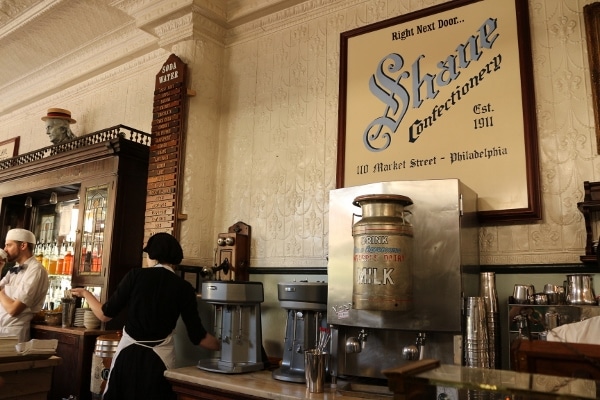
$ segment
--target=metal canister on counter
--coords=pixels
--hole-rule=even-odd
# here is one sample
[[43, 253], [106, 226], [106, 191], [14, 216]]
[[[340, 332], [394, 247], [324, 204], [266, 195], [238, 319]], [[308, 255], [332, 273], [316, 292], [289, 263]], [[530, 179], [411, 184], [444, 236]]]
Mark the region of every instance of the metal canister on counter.
[[352, 226], [352, 233], [354, 240], [354, 276], [352, 305], [354, 309], [373, 310], [389, 310], [406, 311], [412, 309], [413, 305], [412, 265], [413, 261], [413, 228], [406, 218], [409, 212], [403, 208], [413, 204], [411, 199], [403, 195], [387, 194], [370, 194], [356, 197], [353, 204], [362, 208], [362, 218]]
[[545, 313], [544, 318], [546, 330], [551, 330], [559, 326], [559, 315], [556, 311], [552, 310], [550, 310]]

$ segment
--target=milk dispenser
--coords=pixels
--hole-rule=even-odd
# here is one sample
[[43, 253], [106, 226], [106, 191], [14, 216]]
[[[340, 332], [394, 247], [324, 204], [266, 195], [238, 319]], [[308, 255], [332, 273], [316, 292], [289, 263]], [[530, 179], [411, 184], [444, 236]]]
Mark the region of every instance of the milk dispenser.
[[479, 258], [477, 208], [477, 194], [457, 179], [383, 182], [332, 190], [330, 194], [329, 215], [329, 243], [327, 321], [332, 329], [330, 371], [333, 378], [343, 377], [347, 380], [373, 381], [377, 385], [383, 385], [386, 379], [381, 370], [400, 366], [415, 358], [434, 358], [448, 364], [461, 364], [461, 346], [463, 326], [463, 301], [465, 296], [477, 296], [479, 288]]

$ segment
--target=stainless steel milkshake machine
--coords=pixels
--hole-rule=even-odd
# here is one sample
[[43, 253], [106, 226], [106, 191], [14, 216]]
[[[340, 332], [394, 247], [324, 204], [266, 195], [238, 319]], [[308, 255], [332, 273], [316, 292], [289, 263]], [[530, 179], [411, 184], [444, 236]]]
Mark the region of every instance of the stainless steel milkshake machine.
[[[465, 297], [479, 295], [479, 255], [476, 193], [457, 179], [431, 180], [383, 182], [332, 190], [330, 194], [329, 213], [329, 245], [327, 319], [331, 329], [331, 356], [329, 369], [333, 379], [341, 376], [346, 380], [371, 381], [376, 385], [384, 385], [386, 379], [381, 370], [400, 366], [415, 358], [435, 358], [446, 364], [462, 364], [463, 302]], [[393, 217], [408, 220], [406, 231], [400, 231], [401, 236], [412, 236], [412, 242], [403, 244], [412, 260], [410, 267], [400, 266], [403, 276], [392, 276], [399, 268], [383, 268], [379, 265], [368, 266], [370, 255], [357, 255], [358, 247], [371, 249], [376, 254], [389, 239], [386, 234], [370, 235], [370, 227], [359, 227], [364, 236], [360, 244], [355, 243], [353, 234], [362, 217], [358, 199], [369, 199], [373, 195], [383, 195], [402, 205]], [[385, 296], [395, 290], [402, 292], [385, 307]], [[387, 254], [387, 258], [406, 260], [404, 254]], [[354, 270], [357, 262], [362, 264], [360, 273]], [[379, 254], [374, 260], [381, 260], [386, 254]]]
[[299, 282], [282, 282], [278, 284], [278, 297], [281, 307], [286, 310], [287, 316], [285, 327], [284, 347], [281, 366], [272, 372], [273, 378], [278, 380], [302, 383], [306, 382], [304, 364], [304, 352], [317, 347], [319, 336], [327, 327], [326, 315], [327, 299], [327, 282], [315, 282], [301, 281]]
[[198, 368], [213, 372], [232, 374], [256, 371], [264, 369], [262, 346], [261, 303], [265, 300], [262, 282], [238, 281], [207, 281], [202, 283], [202, 300], [214, 306], [214, 329], [215, 335], [221, 342], [220, 358], [200, 359], [197, 365]]

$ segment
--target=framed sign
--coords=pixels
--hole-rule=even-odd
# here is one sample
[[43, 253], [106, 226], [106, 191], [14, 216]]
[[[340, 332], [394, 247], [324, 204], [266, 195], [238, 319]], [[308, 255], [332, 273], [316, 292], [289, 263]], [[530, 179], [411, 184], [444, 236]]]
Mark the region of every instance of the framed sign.
[[528, 1], [456, 0], [350, 31], [341, 34], [340, 63], [340, 89], [337, 176], [337, 188], [384, 181], [458, 178], [477, 193], [479, 215], [482, 222], [510, 222], [539, 220], [541, 216], [538, 155], [528, 10]]
[[0, 142], [0, 161], [14, 157], [18, 155], [18, 150], [20, 137], [18, 136], [7, 140]]

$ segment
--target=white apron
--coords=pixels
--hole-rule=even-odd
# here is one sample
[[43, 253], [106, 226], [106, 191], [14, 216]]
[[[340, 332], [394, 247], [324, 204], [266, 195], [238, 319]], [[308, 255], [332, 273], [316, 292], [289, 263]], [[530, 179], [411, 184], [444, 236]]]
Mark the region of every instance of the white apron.
[[[26, 309], [13, 321], [11, 325], [5, 326], [0, 327], [0, 334], [5, 335], [13, 335], [17, 336], [19, 342], [26, 342], [30, 340], [30, 325], [31, 317], [27, 317], [28, 309]], [[4, 290], [7, 296], [14, 298], [15, 296], [15, 286], [8, 284], [3, 287]]]
[[[112, 360], [110, 370], [109, 376], [107, 380], [104, 392], [108, 390], [110, 380], [110, 376], [112, 373], [115, 362], [120, 352], [125, 348], [131, 345], [137, 345], [150, 348], [158, 355], [165, 365], [167, 369], [171, 369], [175, 363], [175, 350], [174, 346], [173, 333], [169, 334], [165, 339], [154, 340], [150, 341], [137, 341], [127, 334], [125, 328], [123, 328], [123, 333]], [[160, 343], [154, 346], [147, 345], [156, 343]]]
[[[128, 335], [124, 327], [120, 341], [112, 361], [109, 375], [104, 392], [106, 392], [109, 386], [110, 376], [112, 373], [115, 362], [119, 354], [122, 350], [130, 345], [137, 345], [153, 349], [154, 352], [158, 355], [165, 365], [167, 369], [171, 369], [175, 363], [175, 352], [173, 336], [173, 332], [163, 339], [148, 341], [137, 341]], [[153, 267], [162, 267], [174, 273], [174, 270], [168, 266], [164, 266], [160, 264], [157, 264]], [[152, 347], [146, 344], [154, 344], [160, 343]]]

